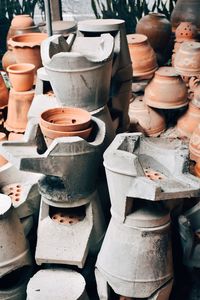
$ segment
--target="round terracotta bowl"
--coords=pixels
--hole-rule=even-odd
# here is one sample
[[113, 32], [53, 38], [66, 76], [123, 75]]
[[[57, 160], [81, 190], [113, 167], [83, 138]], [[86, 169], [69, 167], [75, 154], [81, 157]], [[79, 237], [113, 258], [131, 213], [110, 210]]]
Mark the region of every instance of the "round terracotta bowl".
[[148, 105], [152, 107], [164, 109], [172, 109], [184, 107], [188, 104], [187, 93], [187, 88], [184, 82], [173, 67], [160, 67], [155, 73], [154, 77], [145, 89], [143, 101]]
[[13, 88], [14, 88], [15, 91], [20, 92], [31, 90], [33, 86], [34, 79], [34, 75], [35, 65], [26, 63], [23, 63], [19, 64], [15, 64], [8, 66], [7, 71], [9, 73], [9, 77]]
[[200, 161], [200, 124], [199, 124], [194, 131], [190, 139], [189, 146], [190, 155], [190, 159], [196, 161], [196, 162]]
[[193, 132], [196, 128], [200, 122], [200, 108], [195, 105], [191, 102], [189, 103], [189, 107], [186, 113], [178, 120], [177, 125], [177, 129], [180, 135], [181, 136], [190, 138]]
[[146, 75], [147, 77], [151, 76], [155, 72], [158, 67], [156, 57], [156, 55], [154, 51], [150, 45], [146, 36], [141, 34], [129, 34], [131, 35], [127, 35], [128, 45], [132, 63], [133, 71], [133, 77], [141, 77], [141, 75], [144, 79]]
[[180, 75], [185, 76], [191, 77], [192, 76], [199, 76], [200, 72], [200, 43], [198, 42], [183, 42], [176, 54], [174, 62], [174, 66], [176, 70]]
[[55, 131], [72, 132], [77, 131], [81, 131], [86, 129], [90, 126], [91, 122], [91, 114], [85, 110], [78, 108], [69, 107], [65, 107], [63, 108], [55, 108], [47, 110], [41, 114], [40, 124], [44, 127]]
[[195, 40], [196, 39], [198, 34], [197, 27], [193, 24], [190, 22], [181, 22], [177, 28], [175, 32], [176, 40], [178, 42], [182, 42], [191, 40]]

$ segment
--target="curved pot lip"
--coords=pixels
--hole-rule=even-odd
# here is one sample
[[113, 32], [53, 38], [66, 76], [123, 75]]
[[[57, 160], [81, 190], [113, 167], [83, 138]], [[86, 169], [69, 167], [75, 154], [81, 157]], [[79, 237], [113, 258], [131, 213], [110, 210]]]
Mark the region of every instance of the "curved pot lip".
[[128, 34], [127, 37], [128, 45], [132, 45], [136, 46], [141, 44], [142, 43], [147, 42], [148, 40], [147, 36], [143, 34], [139, 34], [135, 33], [136, 34]]
[[178, 77], [182, 78], [180, 76], [174, 67], [168, 66], [163, 66], [156, 70], [155, 75], [162, 77]]
[[[83, 109], [74, 107], [56, 107], [58, 108], [53, 108], [46, 110], [41, 114], [40, 119], [40, 124], [44, 127], [51, 130], [67, 132], [68, 131], [72, 132], [75, 131], [85, 130], [86, 129], [90, 126], [91, 122], [91, 114], [87, 111]], [[70, 120], [71, 118], [72, 123], [67, 124], [67, 122], [65, 123], [56, 123], [49, 121], [53, 119], [62, 119], [62, 121], [66, 115], [66, 119]], [[75, 121], [74, 123], [72, 122]]]
[[149, 15], [158, 17], [162, 17], [163, 18], [164, 17], [165, 19], [165, 15], [161, 13], [157, 12], [149, 12], [148, 16]]
[[[19, 48], [28, 47], [33, 47], [40, 46], [43, 40], [47, 38], [48, 36], [47, 34], [38, 32], [40, 33], [27, 33], [19, 35], [16, 35], [10, 38], [9, 42], [12, 47], [21, 47]], [[36, 37], [40, 37], [41, 38], [34, 40], [36, 41], [23, 41], [23, 38], [29, 38], [27, 37], [32, 37], [32, 38]], [[22, 39], [22, 41], [19, 40]]]
[[[35, 65], [34, 64], [26, 63], [19, 63], [17, 64], [13, 64], [8, 66], [7, 68], [7, 72], [13, 74], [19, 74], [28, 73], [34, 71], [35, 67]], [[18, 70], [16, 69], [19, 68]]]

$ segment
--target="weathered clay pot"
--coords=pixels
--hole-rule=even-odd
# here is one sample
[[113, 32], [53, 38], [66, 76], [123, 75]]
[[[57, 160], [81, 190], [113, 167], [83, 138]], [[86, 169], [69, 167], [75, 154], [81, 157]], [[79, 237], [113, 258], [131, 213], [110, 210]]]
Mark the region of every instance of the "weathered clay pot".
[[5, 84], [1, 74], [0, 75], [0, 109], [2, 109], [8, 105], [8, 103], [9, 93], [7, 88]]
[[148, 105], [156, 108], [169, 109], [173, 109], [182, 107], [187, 105], [188, 102], [187, 97], [187, 88], [184, 82], [173, 67], [160, 67], [155, 73], [154, 77], [146, 88], [145, 91], [143, 101]]
[[178, 0], [173, 11], [171, 15], [171, 18], [172, 28], [174, 32], [175, 30], [181, 22], [190, 22], [196, 25], [199, 31], [200, 27], [200, 23], [199, 6], [199, 1], [197, 0], [189, 0], [191, 1], [183, 0]]
[[142, 96], [138, 96], [129, 106], [129, 110], [130, 124], [130, 128], [137, 131], [141, 131], [145, 133], [145, 135], [150, 136], [157, 136], [164, 131], [166, 127], [164, 117], [159, 114], [154, 110], [146, 105], [145, 104], [142, 99]]
[[15, 91], [22, 92], [32, 89], [34, 80], [34, 73], [35, 65], [26, 63], [22, 63], [20, 64], [16, 64], [10, 65], [7, 69], [8, 74], [9, 72], [9, 77], [13, 88], [14, 88]]
[[61, 108], [55, 108], [47, 110], [41, 114], [41, 119], [40, 124], [44, 127], [57, 131], [69, 131], [67, 132], [74, 131], [80, 131], [86, 129], [90, 126], [91, 122], [91, 114], [85, 110], [78, 108], [67, 107], [63, 107]]
[[[200, 107], [200, 85], [199, 78], [196, 83], [196, 86], [194, 86], [193, 92], [194, 90], [193, 103], [198, 107]], [[194, 84], [195, 85], [195, 81]]]
[[180, 135], [181, 136], [190, 138], [193, 132], [196, 128], [200, 122], [200, 108], [196, 106], [191, 102], [189, 103], [189, 107], [186, 113], [178, 120], [177, 125], [177, 129]]
[[156, 59], [156, 56], [153, 50], [148, 42], [148, 40], [146, 36], [141, 34], [129, 34], [131, 35], [127, 35], [128, 45], [132, 62], [133, 72], [133, 77], [140, 77], [147, 78], [144, 76], [150, 77], [148, 76], [152, 76], [158, 67]]
[[[6, 134], [1, 132], [0, 133], [0, 143], [7, 140]], [[1, 154], [0, 156], [0, 167], [6, 164], [7, 162], [7, 161]]]
[[24, 132], [28, 121], [27, 116], [28, 112], [34, 96], [34, 90], [32, 90], [24, 92], [18, 92], [13, 89], [11, 89], [9, 97], [8, 110], [7, 119], [4, 125], [7, 130], [9, 131], [13, 131], [17, 133]]
[[162, 52], [162, 50], [166, 47], [169, 42], [171, 34], [171, 27], [170, 23], [167, 19], [164, 14], [152, 12], [149, 13], [149, 14], [141, 18], [137, 24], [136, 29], [136, 33], [143, 34], [147, 36], [150, 44], [155, 51]]
[[200, 161], [200, 124], [199, 124], [194, 131], [190, 139], [189, 146], [190, 155], [190, 159], [195, 161], [198, 162]]
[[174, 62], [174, 66], [177, 72], [181, 75], [190, 77], [193, 76], [198, 76], [200, 73], [200, 43], [196, 42], [184, 42], [180, 47], [176, 54]]
[[40, 46], [42, 41], [47, 38], [47, 35], [43, 33], [26, 33], [28, 34], [19, 35], [12, 37], [10, 41], [10, 44], [13, 49], [14, 54], [16, 58], [17, 63], [31, 63], [35, 65], [35, 73], [42, 65], [42, 64], [40, 52]]
[[196, 26], [190, 22], [181, 22], [177, 28], [175, 32], [176, 40], [176, 42], [180, 42], [189, 41], [197, 39], [198, 31]]

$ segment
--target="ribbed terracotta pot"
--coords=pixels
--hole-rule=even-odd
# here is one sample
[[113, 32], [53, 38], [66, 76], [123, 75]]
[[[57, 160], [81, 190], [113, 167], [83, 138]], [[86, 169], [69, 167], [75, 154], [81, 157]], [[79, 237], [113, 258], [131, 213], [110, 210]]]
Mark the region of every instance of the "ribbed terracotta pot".
[[5, 108], [8, 104], [9, 93], [7, 88], [5, 84], [1, 74], [0, 75], [0, 109], [1, 109]]
[[200, 108], [196, 106], [191, 102], [189, 103], [189, 107], [185, 114], [178, 120], [177, 125], [177, 129], [180, 135], [181, 136], [190, 138], [193, 132], [196, 128], [200, 122]]
[[185, 76], [191, 77], [192, 76], [199, 76], [200, 72], [200, 43], [198, 42], [184, 42], [180, 47], [176, 54], [174, 62], [174, 66], [176, 70], [180, 75]]
[[143, 79], [151, 77], [154, 73], [158, 67], [156, 57], [156, 55], [154, 51], [150, 45], [146, 36], [141, 34], [129, 34], [131, 35], [127, 35], [128, 45], [132, 63], [133, 71], [133, 77], [143, 77]]
[[8, 110], [7, 119], [5, 123], [4, 124], [5, 128], [9, 131], [14, 131], [12, 132], [20, 133], [25, 131], [28, 120], [27, 117], [28, 112], [34, 96], [35, 91], [33, 90], [28, 91], [24, 92], [18, 92], [11, 88], [9, 97]]
[[175, 32], [176, 40], [176, 42], [193, 41], [197, 39], [198, 31], [196, 26], [190, 22], [181, 22], [177, 28]]
[[7, 69], [8, 74], [9, 72], [9, 78], [13, 87], [15, 91], [22, 92], [27, 91], [32, 89], [34, 80], [34, 75], [35, 65], [26, 63], [22, 63], [20, 64], [16, 64], [10, 65]]
[[14, 36], [10, 39], [10, 44], [13, 49], [14, 54], [16, 58], [17, 63], [31, 63], [35, 65], [35, 74], [37, 70], [37, 69], [41, 67], [42, 65], [41, 57], [40, 52], [40, 46], [43, 40], [47, 38], [47, 34], [41, 33], [28, 33], [26, 34]]
[[190, 159], [196, 161], [198, 163], [200, 160], [200, 124], [199, 124], [194, 131], [190, 139], [189, 146], [190, 155]]
[[141, 18], [137, 24], [136, 29], [136, 33], [143, 34], [147, 36], [150, 44], [155, 51], [162, 52], [162, 51], [168, 44], [170, 40], [171, 32], [171, 25], [169, 21], [167, 19], [164, 14], [152, 12], [149, 13], [149, 14]]
[[173, 67], [160, 67], [155, 73], [154, 77], [145, 89], [143, 101], [148, 105], [152, 107], [164, 109], [172, 109], [184, 107], [188, 104], [187, 93], [187, 88], [184, 82]]

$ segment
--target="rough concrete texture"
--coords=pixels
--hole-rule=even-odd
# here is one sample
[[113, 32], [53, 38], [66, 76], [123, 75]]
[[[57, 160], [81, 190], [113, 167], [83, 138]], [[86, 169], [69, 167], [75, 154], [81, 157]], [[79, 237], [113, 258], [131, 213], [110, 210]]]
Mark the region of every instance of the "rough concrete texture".
[[39, 270], [30, 280], [27, 287], [27, 300], [42, 300], [46, 299], [53, 300], [57, 299], [62, 300], [89, 300], [87, 294], [85, 290], [85, 281], [81, 274], [71, 270], [65, 269], [48, 269], [44, 270]]
[[[105, 223], [97, 192], [95, 192], [85, 199], [84, 211], [74, 220], [74, 217], [77, 212], [77, 208], [83, 210], [83, 203], [76, 207], [68, 205], [69, 210], [62, 209], [61, 217], [57, 222], [53, 221], [56, 213], [52, 216], [51, 213], [52, 208], [46, 203], [44, 198], [42, 198], [40, 212], [37, 236], [38, 236], [37, 240], [36, 253], [35, 257], [37, 264], [48, 263], [55, 263], [72, 265], [76, 265], [81, 268], [83, 268], [89, 250], [92, 252], [98, 251], [104, 236], [105, 228]], [[64, 223], [65, 219], [64, 218], [65, 213], [68, 214], [68, 222]]]
[[42, 43], [41, 50], [42, 61], [49, 78], [50, 83], [57, 98], [63, 106], [69, 106], [85, 108], [86, 110], [91, 111], [95, 110], [105, 105], [108, 101], [112, 67], [113, 37], [109, 34], [104, 34], [99, 37], [94, 37], [90, 38], [84, 37], [76, 37], [75, 41], [65, 41], [64, 37], [57, 35], [50, 37]]
[[17, 167], [22, 170], [39, 173], [52, 176], [56, 176], [60, 178], [66, 190], [64, 202], [65, 201], [81, 198], [95, 190], [98, 171], [101, 162], [105, 136], [105, 124], [100, 120], [92, 116], [93, 126], [93, 132], [91, 133], [90, 142], [88, 142], [78, 137], [56, 138], [44, 153], [45, 145], [43, 136], [38, 125], [30, 122], [25, 135], [26, 142], [6, 142], [1, 145], [2, 150], [7, 158]]
[[158, 138], [145, 138], [141, 133], [126, 133], [118, 135], [104, 153], [104, 162], [112, 207], [112, 214], [115, 214], [122, 221], [126, 218], [127, 198], [138, 199], [145, 199], [153, 201], [164, 200], [171, 200], [181, 198], [194, 197], [199, 195], [200, 180], [189, 173], [188, 156], [188, 147], [180, 140], [174, 140]]
[[29, 246], [24, 234], [24, 230], [22, 225], [20, 222], [14, 209], [11, 205], [11, 198], [3, 194], [0, 194], [0, 245], [1, 249], [0, 254], [0, 278], [13, 271], [19, 268], [30, 265], [32, 264], [32, 260], [31, 255], [29, 250]]

